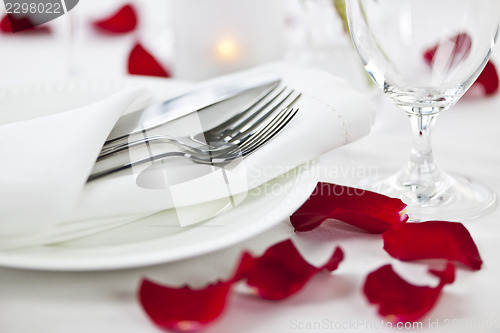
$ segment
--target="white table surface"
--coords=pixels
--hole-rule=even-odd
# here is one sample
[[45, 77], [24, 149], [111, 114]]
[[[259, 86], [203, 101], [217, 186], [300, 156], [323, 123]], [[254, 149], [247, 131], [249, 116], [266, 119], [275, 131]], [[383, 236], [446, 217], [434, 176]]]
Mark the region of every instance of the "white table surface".
[[[341, 245], [346, 256], [339, 269], [331, 275], [320, 274], [295, 296], [280, 302], [268, 302], [236, 293], [231, 298], [225, 315], [206, 329], [206, 333], [245, 332], [395, 332], [384, 328], [375, 308], [367, 303], [361, 290], [366, 275], [387, 262], [401, 265], [382, 250], [382, 240], [376, 236], [339, 230], [327, 225], [309, 233], [294, 234], [287, 219], [269, 231], [242, 244], [194, 258], [152, 267], [106, 272], [54, 272], [0, 268], [0, 332], [12, 333], [33, 332], [54, 333], [71, 332], [142, 333], [163, 331], [153, 325], [142, 310], [137, 299], [137, 291], [141, 278], [146, 276], [156, 281], [173, 285], [188, 283], [198, 286], [229, 275], [243, 249], [250, 249], [256, 253], [285, 238], [292, 237], [309, 260], [318, 264], [325, 260], [335, 245]], [[484, 261], [483, 269], [477, 273], [458, 268], [456, 283], [446, 287], [436, 307], [422, 319], [422, 331], [443, 332], [500, 332], [499, 300], [500, 254], [500, 208], [488, 215], [465, 223], [477, 244]], [[442, 113], [433, 133], [434, 150], [437, 162], [443, 169], [465, 174], [489, 184], [496, 192], [500, 194], [500, 130], [500, 95], [487, 99], [462, 101], [452, 109]], [[381, 98], [375, 126], [368, 137], [322, 156], [320, 166], [322, 181], [353, 185], [363, 173], [396, 169], [404, 164], [409, 152], [411, 138], [406, 115]], [[0, 85], [8, 85], [15, 81], [21, 82], [25, 79], [12, 69], [0, 78]], [[60, 71], [34, 74], [35, 79], [48, 79], [64, 76]], [[0, 53], [0, 63], [7, 58]]]

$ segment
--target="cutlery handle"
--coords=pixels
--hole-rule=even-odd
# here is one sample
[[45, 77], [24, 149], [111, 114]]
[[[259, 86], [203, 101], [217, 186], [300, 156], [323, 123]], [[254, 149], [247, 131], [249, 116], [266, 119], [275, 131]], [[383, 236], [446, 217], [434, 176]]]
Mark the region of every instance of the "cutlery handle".
[[88, 178], [87, 182], [88, 182], [122, 171], [127, 170], [140, 165], [147, 163], [153, 163], [158, 160], [163, 159], [170, 157], [183, 157], [191, 159], [193, 158], [190, 154], [182, 152], [169, 152], [161, 154], [145, 157], [134, 161], [124, 162], [114, 166], [108, 167], [103, 170], [99, 170], [99, 162], [95, 165], [93, 171]]
[[129, 138], [125, 138], [118, 140], [114, 141], [113, 144], [109, 143], [104, 145], [97, 160], [108, 157], [110, 155], [121, 152], [128, 149], [145, 144], [149, 142], [158, 142], [167, 143], [178, 142], [175, 138], [170, 137], [166, 135], [154, 135], [152, 136], [140, 137], [136, 139]]

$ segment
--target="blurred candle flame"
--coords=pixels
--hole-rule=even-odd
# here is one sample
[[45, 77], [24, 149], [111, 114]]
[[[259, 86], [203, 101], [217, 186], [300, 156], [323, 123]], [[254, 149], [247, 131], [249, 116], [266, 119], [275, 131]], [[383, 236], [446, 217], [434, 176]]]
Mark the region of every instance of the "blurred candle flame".
[[238, 53], [238, 48], [237, 44], [234, 40], [230, 39], [223, 39], [218, 42], [216, 46], [216, 53], [219, 57], [220, 59], [225, 60], [232, 60], [236, 58]]

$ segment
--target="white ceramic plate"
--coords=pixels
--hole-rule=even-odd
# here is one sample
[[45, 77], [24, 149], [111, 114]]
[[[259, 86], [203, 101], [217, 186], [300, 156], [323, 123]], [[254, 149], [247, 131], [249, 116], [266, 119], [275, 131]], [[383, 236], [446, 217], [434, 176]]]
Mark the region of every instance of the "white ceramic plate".
[[[310, 162], [270, 182], [250, 191], [244, 201], [234, 208], [205, 222], [189, 227], [181, 227], [176, 224], [175, 210], [168, 210], [138, 221], [100, 233], [56, 245], [32, 247], [18, 250], [0, 251], [0, 266], [32, 269], [73, 271], [122, 269], [163, 263], [195, 256], [228, 247], [265, 231], [282, 222], [305, 201], [314, 188], [318, 180], [318, 174], [315, 170], [316, 162]], [[145, 87], [154, 91], [172, 91], [173, 94], [186, 89], [187, 85], [171, 80], [162, 80], [138, 77], [109, 80], [77, 80], [64, 84], [42, 84], [0, 89], [0, 113], [9, 110], [27, 110], [7, 116], [2, 114], [3, 121], [22, 120], [27, 111], [33, 117], [33, 112], [48, 113], [43, 108], [50, 107], [50, 112], [55, 112], [87, 103], [96, 100], [125, 87], [134, 86]]]
[[[13, 251], [0, 251], [0, 265], [10, 267], [49, 270], [105, 270], [129, 268], [164, 263], [198, 255], [221, 249], [238, 243], [265, 231], [282, 222], [307, 199], [317, 182], [317, 174], [314, 170], [315, 163], [311, 163], [251, 191], [242, 204], [206, 222], [189, 227], [180, 227], [169, 222], [175, 220], [175, 211], [168, 210], [124, 226], [73, 241], [66, 242], [55, 246], [40, 246]], [[267, 191], [277, 191], [273, 195]]]

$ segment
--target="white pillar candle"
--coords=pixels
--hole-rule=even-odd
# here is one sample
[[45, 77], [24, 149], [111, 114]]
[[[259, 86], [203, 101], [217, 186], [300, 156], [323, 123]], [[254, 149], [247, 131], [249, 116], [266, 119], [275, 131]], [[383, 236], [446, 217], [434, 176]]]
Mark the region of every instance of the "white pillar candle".
[[173, 25], [175, 41], [174, 74], [176, 78], [191, 80], [199, 80], [246, 68], [282, 58], [284, 50], [284, 17], [283, 0], [172, 0], [171, 13], [173, 17]]

